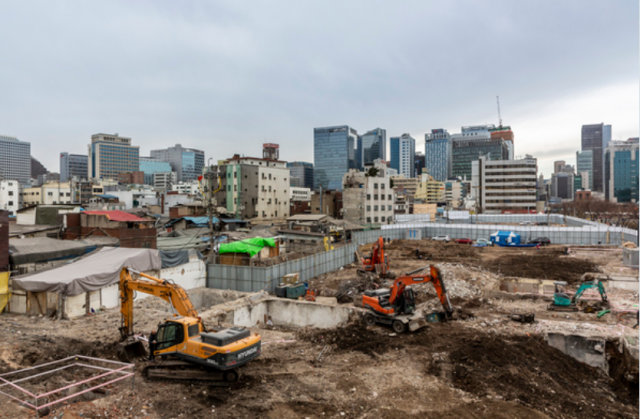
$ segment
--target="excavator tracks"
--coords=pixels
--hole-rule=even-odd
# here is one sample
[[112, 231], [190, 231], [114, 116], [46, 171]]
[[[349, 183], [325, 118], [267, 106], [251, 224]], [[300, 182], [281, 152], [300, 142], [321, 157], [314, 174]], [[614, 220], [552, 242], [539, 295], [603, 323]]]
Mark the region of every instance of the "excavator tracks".
[[211, 386], [228, 387], [238, 381], [239, 377], [239, 370], [237, 369], [222, 371], [210, 369], [182, 361], [164, 360], [166, 361], [153, 361], [143, 369], [143, 373], [148, 379], [152, 379], [190, 381], [206, 382], [206, 384]]

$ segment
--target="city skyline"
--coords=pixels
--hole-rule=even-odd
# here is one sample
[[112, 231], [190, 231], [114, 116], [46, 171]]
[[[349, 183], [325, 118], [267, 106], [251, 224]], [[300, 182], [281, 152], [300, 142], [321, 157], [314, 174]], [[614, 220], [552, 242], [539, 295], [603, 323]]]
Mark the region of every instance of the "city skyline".
[[[0, 133], [32, 144], [32, 155], [52, 171], [56, 171], [59, 152], [82, 154], [89, 137], [96, 132], [120, 133], [134, 139], [145, 156], [153, 149], [181, 144], [205, 151], [207, 157], [224, 158], [266, 142], [280, 143], [283, 160], [313, 162], [313, 128], [346, 124], [366, 130], [376, 126], [387, 130], [387, 138], [407, 133], [418, 140], [417, 149], [422, 151], [424, 134], [437, 127], [456, 134], [462, 125], [499, 124], [495, 98], [499, 94], [503, 124], [512, 126], [516, 134], [516, 157], [530, 154], [538, 158], [540, 171], [550, 177], [553, 161], [563, 159], [574, 165], [582, 125], [603, 123], [612, 125], [615, 141], [638, 136], [638, 3], [576, 3], [538, 2], [534, 5], [496, 1], [485, 5], [462, 1], [446, 4], [407, 3], [403, 6], [326, 3], [314, 6], [291, 3], [287, 7], [299, 17], [293, 21], [264, 4], [248, 8], [238, 5], [109, 2], [85, 8], [81, 3], [59, 7], [43, 1], [39, 7], [17, 3], [0, 4], [0, 37], [21, 33], [13, 42], [0, 45], [0, 51], [12, 64], [1, 69], [4, 99], [0, 107]], [[345, 34], [326, 30], [326, 23], [355, 25], [355, 30]], [[96, 16], [108, 27], [129, 27], [129, 31], [92, 31]], [[367, 37], [358, 28], [366, 22], [381, 29]], [[372, 68], [368, 63], [370, 53], [387, 58]], [[454, 23], [458, 29], [455, 36], [440, 36]], [[41, 62], [47, 62], [47, 71], [42, 71]], [[441, 65], [432, 65], [435, 56]]]

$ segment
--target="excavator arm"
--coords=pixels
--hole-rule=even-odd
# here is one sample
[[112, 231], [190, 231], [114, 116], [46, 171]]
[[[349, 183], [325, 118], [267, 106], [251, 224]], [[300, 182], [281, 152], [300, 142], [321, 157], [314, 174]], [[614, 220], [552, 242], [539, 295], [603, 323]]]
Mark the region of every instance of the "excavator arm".
[[391, 289], [389, 300], [389, 304], [395, 304], [396, 300], [403, 292], [406, 287], [415, 284], [432, 282], [442, 306], [448, 314], [451, 314], [453, 311], [441, 274], [438, 268], [432, 265], [430, 265], [430, 275], [414, 275], [414, 273], [424, 270], [424, 268], [421, 268], [398, 277], [395, 281]]
[[[182, 316], [189, 317], [198, 318], [198, 313], [191, 302], [187, 293], [181, 286], [134, 270], [129, 268], [123, 268], [120, 274], [120, 288], [121, 309], [122, 319], [120, 331], [123, 339], [133, 334], [133, 306], [134, 292], [137, 291], [156, 296], [170, 303], [176, 313]], [[141, 278], [139, 279], [133, 279], [130, 273], [137, 273]]]
[[592, 282], [584, 282], [578, 289], [575, 293], [572, 298], [572, 303], [574, 304], [578, 302], [584, 292], [589, 289], [593, 288], [597, 288], [601, 296], [603, 302], [607, 302], [608, 298], [602, 282], [598, 281]]

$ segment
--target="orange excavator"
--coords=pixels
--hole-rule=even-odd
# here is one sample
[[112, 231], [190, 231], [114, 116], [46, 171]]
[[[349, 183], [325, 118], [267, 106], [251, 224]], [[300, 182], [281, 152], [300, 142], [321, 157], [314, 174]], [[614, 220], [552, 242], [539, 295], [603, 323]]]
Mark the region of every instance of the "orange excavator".
[[[161, 279], [127, 268], [123, 268], [120, 275], [120, 293], [122, 321], [120, 330], [123, 341], [120, 356], [129, 360], [135, 355], [142, 355], [146, 353], [144, 346], [138, 337], [134, 335], [133, 301], [135, 292], [141, 292], [158, 297], [170, 303], [174, 313], [173, 317], [167, 318], [150, 337], [149, 348], [152, 360], [145, 367], [144, 372], [147, 377], [206, 381], [208, 385], [227, 386], [239, 379], [238, 368], [246, 364], [258, 356], [261, 351], [261, 337], [247, 329], [239, 327], [223, 328], [206, 328], [184, 289], [171, 281]], [[140, 278], [134, 279], [130, 273], [138, 274]]]
[[429, 275], [417, 274], [427, 268], [426, 266], [399, 276], [394, 282], [392, 287], [366, 291], [363, 295], [363, 306], [370, 311], [364, 317], [365, 324], [369, 326], [379, 323], [391, 326], [396, 333], [404, 333], [408, 330], [412, 332], [427, 325], [423, 315], [415, 311], [415, 293], [411, 286], [415, 284], [432, 282], [445, 312], [446, 317], [450, 318], [453, 313], [453, 309], [449, 300], [439, 269], [431, 264]]
[[358, 270], [358, 274], [362, 275], [368, 272], [373, 272], [378, 274], [382, 278], [387, 278], [391, 279], [395, 278], [395, 274], [389, 270], [389, 261], [384, 249], [384, 241], [383, 237], [379, 237], [378, 241], [374, 243], [371, 254], [362, 258], [361, 260], [363, 268]]

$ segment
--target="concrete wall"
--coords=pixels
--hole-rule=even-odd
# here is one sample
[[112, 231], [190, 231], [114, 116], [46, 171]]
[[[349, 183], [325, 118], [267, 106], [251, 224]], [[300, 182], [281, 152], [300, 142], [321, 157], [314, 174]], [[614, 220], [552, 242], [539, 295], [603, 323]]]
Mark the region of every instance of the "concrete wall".
[[598, 368], [608, 373], [608, 365], [605, 353], [605, 346], [606, 342], [604, 338], [579, 336], [577, 335], [566, 335], [558, 333], [549, 333], [546, 337], [549, 345], [557, 349], [579, 361], [591, 366]]
[[355, 310], [351, 307], [335, 306], [330, 306], [312, 302], [284, 299], [270, 299], [258, 303], [254, 305], [248, 305], [235, 309], [232, 313], [228, 315], [226, 321], [239, 326], [250, 327], [255, 326], [258, 322], [263, 323], [265, 314], [269, 316], [275, 325], [279, 325], [299, 327], [313, 326], [319, 328], [330, 328], [347, 321]]

